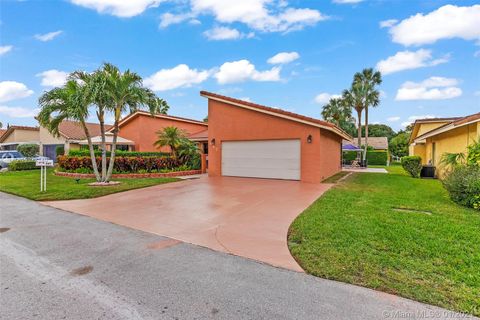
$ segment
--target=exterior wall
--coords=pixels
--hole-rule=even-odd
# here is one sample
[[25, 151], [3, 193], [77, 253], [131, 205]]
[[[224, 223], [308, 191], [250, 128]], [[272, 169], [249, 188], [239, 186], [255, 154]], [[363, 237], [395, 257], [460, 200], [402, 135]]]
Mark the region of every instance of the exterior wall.
[[425, 133], [435, 129], [448, 123], [449, 122], [436, 122], [434, 123], [423, 123], [419, 124], [419, 129], [417, 135], [416, 135], [417, 137]]
[[[209, 145], [208, 150], [209, 156], [208, 171], [210, 176], [221, 176], [221, 151], [222, 141], [268, 140], [273, 139], [301, 139], [301, 181], [317, 183], [340, 170], [340, 160], [341, 138], [336, 138], [327, 131], [323, 131], [316, 127], [245, 109], [209, 99]], [[313, 143], [307, 143], [307, 138], [311, 134]], [[212, 139], [215, 139], [215, 145], [211, 144]]]
[[415, 156], [420, 156], [422, 160], [422, 164], [427, 164], [428, 160], [427, 161], [426, 150], [426, 144], [415, 144], [417, 145], [411, 144], [409, 147], [409, 155], [412, 156], [417, 155]]
[[163, 129], [165, 127], [174, 126], [184, 130], [190, 134], [202, 131], [206, 129], [207, 125], [191, 123], [175, 120], [156, 118], [145, 115], [138, 115], [123, 125], [120, 129], [119, 135], [124, 138], [135, 142], [135, 151], [145, 152], [154, 151], [162, 151], [169, 152], [169, 148], [167, 147], [160, 149], [153, 145], [158, 138], [156, 132]]
[[65, 149], [65, 152], [67, 155], [68, 151], [68, 143], [66, 143], [66, 139], [61, 136], [57, 137], [56, 137], [49, 133], [49, 132], [46, 128], [42, 127], [40, 127], [39, 135], [40, 147], [40, 155], [44, 156], [43, 151], [43, 146], [46, 145], [59, 145], [63, 144]]
[[16, 129], [1, 143], [15, 143], [34, 142], [38, 142], [39, 140], [39, 131], [27, 130]]

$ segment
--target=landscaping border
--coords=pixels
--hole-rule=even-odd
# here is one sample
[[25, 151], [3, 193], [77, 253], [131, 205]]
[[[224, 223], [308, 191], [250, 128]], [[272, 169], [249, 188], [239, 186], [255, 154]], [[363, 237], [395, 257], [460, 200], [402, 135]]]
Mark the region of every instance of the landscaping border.
[[[148, 178], [163, 178], [184, 176], [202, 174], [202, 170], [190, 170], [188, 171], [182, 171], [162, 173], [138, 173], [116, 174], [112, 174], [112, 178], [124, 179], [133, 178], [131, 179]], [[83, 179], [91, 178], [95, 178], [95, 174], [76, 173], [55, 171], [55, 175], [59, 176], [75, 178], [85, 178]]]

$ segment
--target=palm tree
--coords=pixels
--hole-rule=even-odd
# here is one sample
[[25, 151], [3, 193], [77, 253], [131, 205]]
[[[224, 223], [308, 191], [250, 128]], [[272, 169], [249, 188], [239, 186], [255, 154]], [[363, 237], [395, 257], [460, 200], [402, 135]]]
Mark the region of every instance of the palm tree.
[[365, 111], [365, 151], [363, 155], [363, 160], [365, 160], [367, 152], [368, 144], [368, 110], [369, 106], [376, 107], [381, 103], [379, 98], [380, 94], [376, 87], [382, 83], [382, 79], [380, 71], [375, 71], [371, 68], [367, 68], [362, 70], [362, 72], [357, 72], [354, 76], [354, 82], [360, 87], [360, 91], [362, 96], [363, 104]]
[[99, 90], [96, 102], [101, 104], [105, 102], [104, 108], [114, 114], [113, 134], [110, 160], [107, 173], [105, 178], [105, 182], [109, 181], [113, 171], [117, 139], [119, 130], [119, 122], [123, 113], [128, 110], [132, 113], [141, 108], [147, 107], [152, 114], [164, 113], [168, 110], [168, 106], [165, 100], [159, 98], [149, 89], [142, 86], [142, 78], [136, 73], [129, 70], [122, 72], [115, 66], [106, 62], [101, 69], [96, 71], [99, 81], [102, 85], [101, 90]]
[[338, 126], [345, 121], [350, 121], [352, 117], [351, 116], [351, 108], [345, 104], [344, 100], [340, 98], [332, 98], [323, 108], [322, 113], [322, 117], [327, 121], [333, 122]]
[[157, 132], [158, 140], [154, 142], [154, 146], [162, 147], [166, 146], [170, 147], [173, 157], [177, 159], [177, 151], [178, 149], [186, 138], [186, 133], [185, 131], [173, 126], [168, 126]]
[[89, 114], [90, 96], [85, 85], [71, 79], [62, 87], [55, 88], [42, 94], [39, 99], [39, 105], [41, 109], [37, 117], [40, 125], [46, 128], [49, 132], [55, 136], [59, 136], [59, 125], [64, 120], [71, 120], [78, 121], [82, 127], [88, 142], [93, 170], [97, 181], [101, 181], [97, 165], [90, 133], [86, 124], [86, 120]]
[[358, 147], [362, 146], [361, 145], [361, 118], [363, 110], [364, 110], [363, 97], [362, 91], [360, 85], [354, 82], [349, 90], [343, 90], [342, 97], [344, 101], [345, 105], [356, 110], [357, 114], [357, 135]]

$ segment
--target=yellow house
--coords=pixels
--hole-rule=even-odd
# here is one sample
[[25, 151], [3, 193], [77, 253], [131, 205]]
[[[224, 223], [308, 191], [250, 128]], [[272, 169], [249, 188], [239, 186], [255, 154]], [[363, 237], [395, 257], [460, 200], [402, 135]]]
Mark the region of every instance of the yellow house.
[[441, 178], [445, 170], [441, 163], [441, 159], [444, 153], [466, 153], [468, 146], [476, 141], [480, 141], [480, 113], [469, 115], [470, 116], [455, 118], [429, 119], [417, 120], [414, 125], [410, 139], [409, 154], [420, 156], [424, 165], [429, 164], [433, 165], [437, 167], [437, 176]]

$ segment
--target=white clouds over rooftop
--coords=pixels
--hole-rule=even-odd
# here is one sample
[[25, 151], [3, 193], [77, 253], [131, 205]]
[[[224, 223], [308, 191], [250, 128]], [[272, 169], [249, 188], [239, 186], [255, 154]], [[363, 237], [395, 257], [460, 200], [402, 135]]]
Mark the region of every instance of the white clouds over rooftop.
[[449, 56], [447, 55], [441, 58], [433, 59], [431, 50], [421, 49], [415, 51], [402, 51], [398, 52], [394, 55], [378, 62], [375, 68], [384, 74], [388, 74], [404, 70], [414, 69], [423, 67], [434, 66], [440, 64], [445, 63], [449, 61]]
[[155, 91], [163, 91], [170, 90], [183, 87], [189, 87], [195, 84], [199, 84], [206, 80], [209, 76], [210, 72], [206, 70], [191, 69], [187, 64], [181, 64], [171, 69], [162, 69], [152, 75], [148, 77], [144, 80], [144, 84], [151, 89]]
[[34, 93], [32, 90], [28, 89], [26, 85], [22, 83], [14, 81], [0, 81], [0, 102], [4, 102], [24, 98], [29, 96]]
[[455, 98], [462, 95], [462, 90], [457, 87], [459, 81], [454, 78], [435, 77], [431, 77], [418, 83], [410, 81], [403, 83], [397, 92], [395, 100], [442, 100]]
[[274, 67], [268, 70], [262, 71], [257, 70], [255, 66], [249, 61], [244, 59], [236, 61], [224, 63], [214, 75], [219, 84], [237, 83], [242, 82], [249, 80], [258, 81], [281, 81], [280, 73], [281, 67]]

